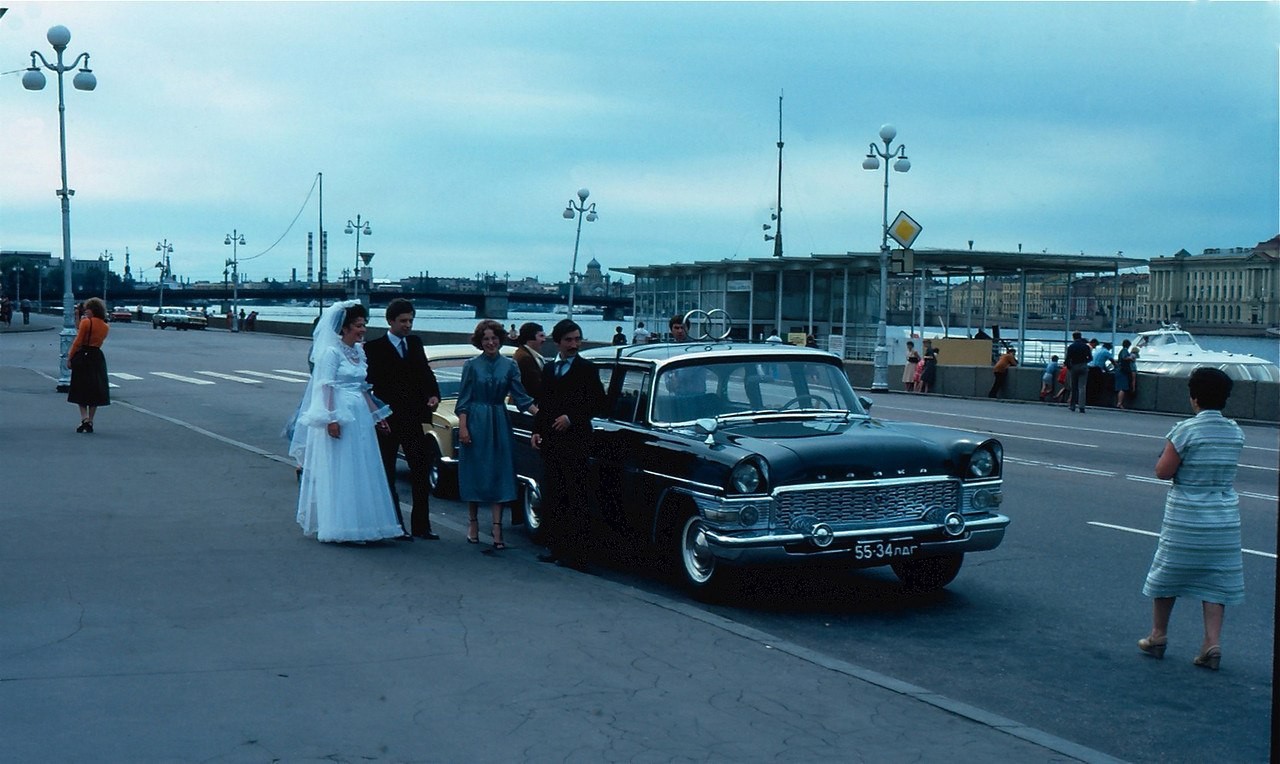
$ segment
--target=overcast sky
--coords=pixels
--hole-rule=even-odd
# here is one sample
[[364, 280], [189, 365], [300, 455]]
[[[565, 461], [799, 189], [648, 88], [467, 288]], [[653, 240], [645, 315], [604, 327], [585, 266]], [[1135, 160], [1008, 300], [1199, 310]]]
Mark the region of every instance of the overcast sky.
[[785, 90], [783, 212], [785, 255], [875, 250], [879, 247], [883, 176], [860, 166], [882, 123], [894, 123], [913, 166], [908, 174], [891, 173], [890, 216], [904, 209], [924, 226], [916, 247], [1041, 251], [1154, 257], [1212, 247], [1249, 246], [1279, 233], [1278, 3], [707, 3], [56, 3], [9, 3], [0, 31], [0, 249], [61, 251], [56, 79], [41, 92], [24, 91], [19, 80], [33, 48], [53, 57], [44, 33], [56, 23], [71, 29], [70, 56], [87, 51], [99, 83], [95, 92], [66, 91], [73, 258], [133, 254], [134, 273], [154, 281], [157, 241], [172, 242], [174, 272], [190, 279], [222, 279], [226, 233], [243, 232], [241, 272], [249, 280], [305, 274], [306, 233], [318, 229], [317, 173], [322, 173], [331, 278], [354, 261], [355, 243], [343, 225], [359, 213], [372, 224], [360, 249], [375, 252], [375, 276], [471, 276], [482, 270], [563, 281], [570, 267], [576, 225], [561, 214], [578, 187], [588, 187], [600, 219], [583, 224], [579, 270], [593, 257], [608, 267], [769, 256], [762, 231], [777, 193], [778, 95]]

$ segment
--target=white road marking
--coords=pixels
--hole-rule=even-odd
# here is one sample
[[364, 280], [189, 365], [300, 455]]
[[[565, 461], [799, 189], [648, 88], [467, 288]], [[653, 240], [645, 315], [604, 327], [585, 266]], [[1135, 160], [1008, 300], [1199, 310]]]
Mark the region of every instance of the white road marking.
[[222, 373], [210, 371], [196, 371], [197, 374], [213, 377], [246, 384], [261, 384], [260, 380], [243, 377]]
[[1063, 441], [1049, 438], [1017, 435], [1008, 433], [1003, 433], [992, 430], [983, 430], [974, 428], [976, 431], [983, 432], [1003, 438], [1010, 438], [1028, 440], [1056, 445], [1070, 446], [1084, 448], [1098, 448], [1098, 444], [1091, 444]]
[[194, 378], [166, 372], [150, 372], [152, 375], [196, 385], [212, 385], [217, 383], [206, 380]]
[[[877, 409], [886, 409], [930, 416], [945, 416], [979, 420], [985, 422], [991, 422], [990, 416], [968, 415], [951, 412], [935, 411], [923, 411], [919, 409], [915, 409], [877, 404]], [[1087, 431], [1100, 434], [1119, 435], [1141, 438], [1165, 440], [1165, 436], [1135, 433], [1128, 431], [1114, 431], [1089, 427]], [[1077, 426], [1042, 423], [1033, 423], [1036, 428], [1066, 429], [1079, 432], [1086, 427]], [[1244, 445], [1244, 449], [1264, 451], [1272, 453], [1280, 453], [1280, 448]]]
[[1237, 466], [1240, 468], [1254, 469], [1275, 472], [1280, 472], [1280, 468], [1274, 467], [1255, 465], [1241, 464]]
[[[1153, 477], [1134, 475], [1125, 475], [1126, 479], [1134, 481], [1155, 484], [1167, 487], [1171, 486], [1172, 482], [1168, 480], [1163, 480]], [[1280, 501], [1278, 496], [1246, 491], [1237, 491], [1238, 496], [1246, 498], [1257, 499], [1274, 502]]]
[[305, 384], [307, 380], [294, 377], [289, 377], [270, 373], [247, 370], [234, 370], [239, 374], [246, 374], [251, 376], [288, 382], [302, 383]]
[[109, 376], [129, 381], [134, 381], [143, 380], [145, 377], [136, 376], [131, 374], [119, 372], [109, 372]]
[[[1131, 533], [1154, 537], [1159, 537], [1159, 533], [1112, 524], [1093, 521], [1087, 521], [1087, 524], [1098, 527], [1121, 531]], [[1245, 548], [1242, 548], [1242, 553], [1249, 554], [1272, 559], [1277, 559], [1277, 555], [1273, 553]]]
[[1063, 465], [1040, 461], [1023, 459], [1015, 457], [1006, 457], [1005, 461], [1009, 463], [1040, 467], [1048, 469], [1106, 477], [1115, 477], [1116, 473], [1108, 471], [1067, 465]]
[[284, 374], [290, 375], [294, 375], [302, 377], [309, 379], [311, 374], [293, 370], [281, 369], [273, 369], [272, 371]]

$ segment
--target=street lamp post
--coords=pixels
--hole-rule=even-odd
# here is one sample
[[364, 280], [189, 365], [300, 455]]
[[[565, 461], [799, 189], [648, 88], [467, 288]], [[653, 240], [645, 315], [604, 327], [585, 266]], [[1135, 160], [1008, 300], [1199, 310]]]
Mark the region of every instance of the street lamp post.
[[173, 251], [172, 245], [165, 239], [156, 245], [156, 251], [161, 253], [159, 261], [155, 265], [160, 270], [159, 291], [159, 308], [163, 308], [163, 294], [165, 279], [170, 273], [171, 267], [170, 256]]
[[355, 234], [356, 239], [355, 256], [355, 266], [353, 282], [353, 299], [359, 301], [359, 279], [361, 267], [360, 248], [360, 238], [361, 234], [368, 236], [372, 234], [370, 222], [362, 219], [358, 213], [354, 222], [349, 219], [344, 230], [345, 234]]
[[897, 159], [893, 164], [893, 170], [904, 173], [910, 170], [910, 163], [905, 152], [905, 145], [900, 143], [896, 149], [890, 150], [890, 144], [896, 136], [896, 127], [887, 124], [880, 127], [879, 136], [884, 145], [882, 152], [874, 141], [862, 165], [865, 170], [879, 170], [881, 158], [885, 160], [882, 223], [882, 239], [879, 256], [880, 296], [879, 316], [874, 357], [873, 390], [888, 390], [887, 303], [887, 292], [889, 253], [889, 233], [887, 217], [890, 159]]
[[231, 323], [231, 330], [237, 333], [240, 329], [237, 311], [238, 291], [238, 246], [245, 244], [245, 236], [234, 229], [231, 234], [227, 234], [224, 240], [224, 245], [233, 245], [233, 258], [226, 263], [231, 269], [232, 286]]
[[56, 63], [52, 64], [38, 51], [31, 51], [31, 66], [23, 73], [22, 84], [26, 90], [42, 90], [47, 82], [40, 66], [57, 74], [61, 175], [61, 188], [56, 192], [61, 202], [63, 257], [63, 328], [60, 334], [60, 349], [57, 390], [62, 393], [69, 389], [70, 373], [65, 362], [76, 333], [73, 315], [73, 305], [69, 199], [75, 192], [67, 187], [66, 135], [65, 124], [64, 72], [77, 68], [82, 58], [85, 64], [73, 78], [73, 88], [89, 92], [96, 88], [96, 78], [89, 67], [89, 53], [81, 53], [68, 65], [64, 65], [64, 54], [71, 37], [69, 30], [59, 24], [48, 30], [46, 37], [56, 54]]
[[577, 274], [576, 267], [583, 218], [588, 222], [593, 222], [597, 219], [596, 204], [585, 205], [590, 192], [587, 188], [582, 188], [577, 191], [578, 205], [571, 199], [563, 213], [564, 219], [573, 219], [577, 213], [577, 230], [571, 268], [569, 275], [568, 306], [567, 314], [569, 319], [573, 318], [574, 297]]
[[109, 263], [113, 261], [113, 255], [108, 251], [104, 250], [98, 259], [103, 271], [103, 302], [107, 304], [108, 292], [108, 280], [110, 269]]

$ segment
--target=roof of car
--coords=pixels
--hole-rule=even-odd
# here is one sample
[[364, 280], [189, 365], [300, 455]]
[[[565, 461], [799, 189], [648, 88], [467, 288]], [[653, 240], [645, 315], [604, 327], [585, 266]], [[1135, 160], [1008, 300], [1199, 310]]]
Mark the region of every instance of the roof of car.
[[[469, 344], [459, 343], [455, 344], [424, 345], [424, 351], [429, 361], [457, 359], [465, 359], [481, 354], [480, 350]], [[510, 356], [515, 353], [516, 348], [509, 345], [503, 345], [499, 351], [502, 355]]]
[[736, 357], [770, 356], [774, 357], [779, 355], [833, 357], [830, 353], [816, 349], [777, 343], [759, 343], [724, 341], [703, 341], [686, 343], [654, 343], [613, 347], [601, 347], [583, 351], [583, 355], [594, 360], [608, 360], [618, 358], [643, 360], [661, 363], [692, 357], [714, 358], [727, 356]]

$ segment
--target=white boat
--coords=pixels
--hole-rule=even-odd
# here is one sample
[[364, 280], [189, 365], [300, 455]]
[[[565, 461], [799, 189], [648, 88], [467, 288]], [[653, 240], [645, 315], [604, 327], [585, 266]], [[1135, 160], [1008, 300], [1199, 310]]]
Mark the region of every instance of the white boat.
[[1206, 350], [1199, 345], [1189, 332], [1182, 330], [1178, 324], [1164, 324], [1158, 329], [1139, 333], [1130, 341], [1137, 352], [1137, 371], [1177, 377], [1188, 377], [1195, 368], [1206, 366], [1220, 369], [1234, 380], [1280, 382], [1280, 366], [1250, 354], [1236, 354], [1228, 352]]

